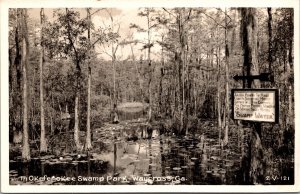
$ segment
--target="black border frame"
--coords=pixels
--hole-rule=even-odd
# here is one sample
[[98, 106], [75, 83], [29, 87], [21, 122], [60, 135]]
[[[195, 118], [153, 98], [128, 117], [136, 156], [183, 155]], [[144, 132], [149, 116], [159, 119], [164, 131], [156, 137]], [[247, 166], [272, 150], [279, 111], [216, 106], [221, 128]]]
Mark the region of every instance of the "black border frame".
[[[279, 89], [268, 89], [270, 88], [264, 89], [266, 88], [254, 89], [248, 88], [246, 89], [231, 89], [231, 118], [234, 120], [239, 120], [251, 122], [271, 123], [279, 123]], [[263, 121], [251, 120], [235, 119], [234, 116], [234, 93], [237, 91], [251, 91], [255, 92], [256, 91], [261, 91], [261, 92], [265, 91], [270, 92], [274, 92], [275, 96], [275, 120], [274, 122], [268, 121]]]

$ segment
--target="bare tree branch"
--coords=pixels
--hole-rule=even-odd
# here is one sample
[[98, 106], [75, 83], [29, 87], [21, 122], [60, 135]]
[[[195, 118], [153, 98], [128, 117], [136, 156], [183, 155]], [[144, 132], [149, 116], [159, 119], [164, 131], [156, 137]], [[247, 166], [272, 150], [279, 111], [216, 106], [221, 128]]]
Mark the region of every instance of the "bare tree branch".
[[203, 12], [202, 13], [211, 19], [218, 25], [224, 28], [225, 30], [225, 26], [216, 21], [216, 19], [207, 14]]

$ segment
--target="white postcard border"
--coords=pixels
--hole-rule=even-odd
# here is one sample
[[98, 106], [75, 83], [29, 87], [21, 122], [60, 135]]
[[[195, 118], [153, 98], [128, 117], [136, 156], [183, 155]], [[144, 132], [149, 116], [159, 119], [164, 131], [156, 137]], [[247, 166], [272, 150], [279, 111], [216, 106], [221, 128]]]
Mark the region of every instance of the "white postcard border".
[[[300, 71], [299, 64], [299, 0], [244, 0], [240, 1], [232, 0], [192, 0], [188, 1], [180, 0], [175, 1], [169, 0], [154, 0], [150, 1], [142, 0], [103, 0], [99, 1], [95, 0], [74, 0], [70, 1], [66, 0], [0, 0], [1, 13], [1, 42], [1, 98], [1, 192], [26, 193], [57, 192], [75, 193], [82, 192], [141, 192], [293, 192], [300, 191], [300, 166], [299, 155], [300, 151], [299, 147], [300, 127], [300, 114], [299, 91], [300, 93], [299, 76]], [[9, 110], [8, 75], [8, 22], [8, 8], [19, 8], [62, 7], [120, 7], [124, 8], [137, 7], [148, 7], [146, 6], [155, 7], [245, 7], [294, 7], [294, 57], [295, 112], [295, 185], [289, 185], [285, 186], [279, 185], [266, 185], [244, 186], [238, 185], [234, 186], [224, 185], [192, 185], [160, 186], [152, 185], [148, 186], [134, 185], [130, 185], [126, 186], [120, 185], [109, 186], [105, 185], [86, 185], [82, 186], [76, 185], [50, 185], [38, 185], [34, 186], [30, 185], [24, 185], [20, 186], [14, 185], [9, 185], [9, 139], [8, 141], [9, 132], [8, 128], [9, 124], [8, 114]]]

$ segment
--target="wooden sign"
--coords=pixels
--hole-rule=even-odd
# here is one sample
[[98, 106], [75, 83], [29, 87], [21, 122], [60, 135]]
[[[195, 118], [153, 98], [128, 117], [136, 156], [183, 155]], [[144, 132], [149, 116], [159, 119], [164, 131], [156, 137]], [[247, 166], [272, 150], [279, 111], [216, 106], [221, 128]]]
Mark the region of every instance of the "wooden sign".
[[232, 118], [236, 120], [256, 121], [259, 122], [267, 122], [278, 123], [279, 117], [279, 98], [277, 89], [232, 89]]

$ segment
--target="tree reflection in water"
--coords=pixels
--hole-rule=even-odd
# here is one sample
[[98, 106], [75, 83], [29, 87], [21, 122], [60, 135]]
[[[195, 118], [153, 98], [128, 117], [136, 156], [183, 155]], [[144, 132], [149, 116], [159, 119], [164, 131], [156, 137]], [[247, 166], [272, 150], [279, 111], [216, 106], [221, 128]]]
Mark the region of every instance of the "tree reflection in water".
[[[113, 136], [110, 141], [105, 132], [97, 133], [94, 143], [94, 150], [89, 154], [68, 154], [58, 157], [54, 155], [49, 155], [38, 158], [34, 158], [28, 163], [22, 163], [19, 156], [10, 161], [10, 184], [100, 184], [191, 184], [195, 185], [202, 184], [241, 184], [243, 180], [242, 176], [239, 172], [241, 151], [233, 142], [229, 142], [232, 149], [223, 149], [219, 144], [209, 133], [204, 136], [191, 136], [179, 138], [174, 136], [169, 136], [165, 134], [160, 134], [158, 130], [154, 129], [152, 134], [147, 138], [142, 135], [141, 131], [137, 133], [139, 138], [135, 141], [132, 140], [128, 141], [127, 137], [131, 132], [118, 129], [114, 129]], [[78, 181], [71, 181], [67, 182], [61, 181], [29, 181], [25, 182], [20, 179], [21, 175], [28, 177], [32, 175], [35, 176], [78, 177], [103, 177], [103, 181], [96, 180]], [[133, 180], [133, 176], [138, 177], [184, 177], [185, 180], [175, 181], [156, 181], [146, 180], [137, 181]], [[127, 177], [127, 181], [106, 182], [106, 176], [121, 177]]]

